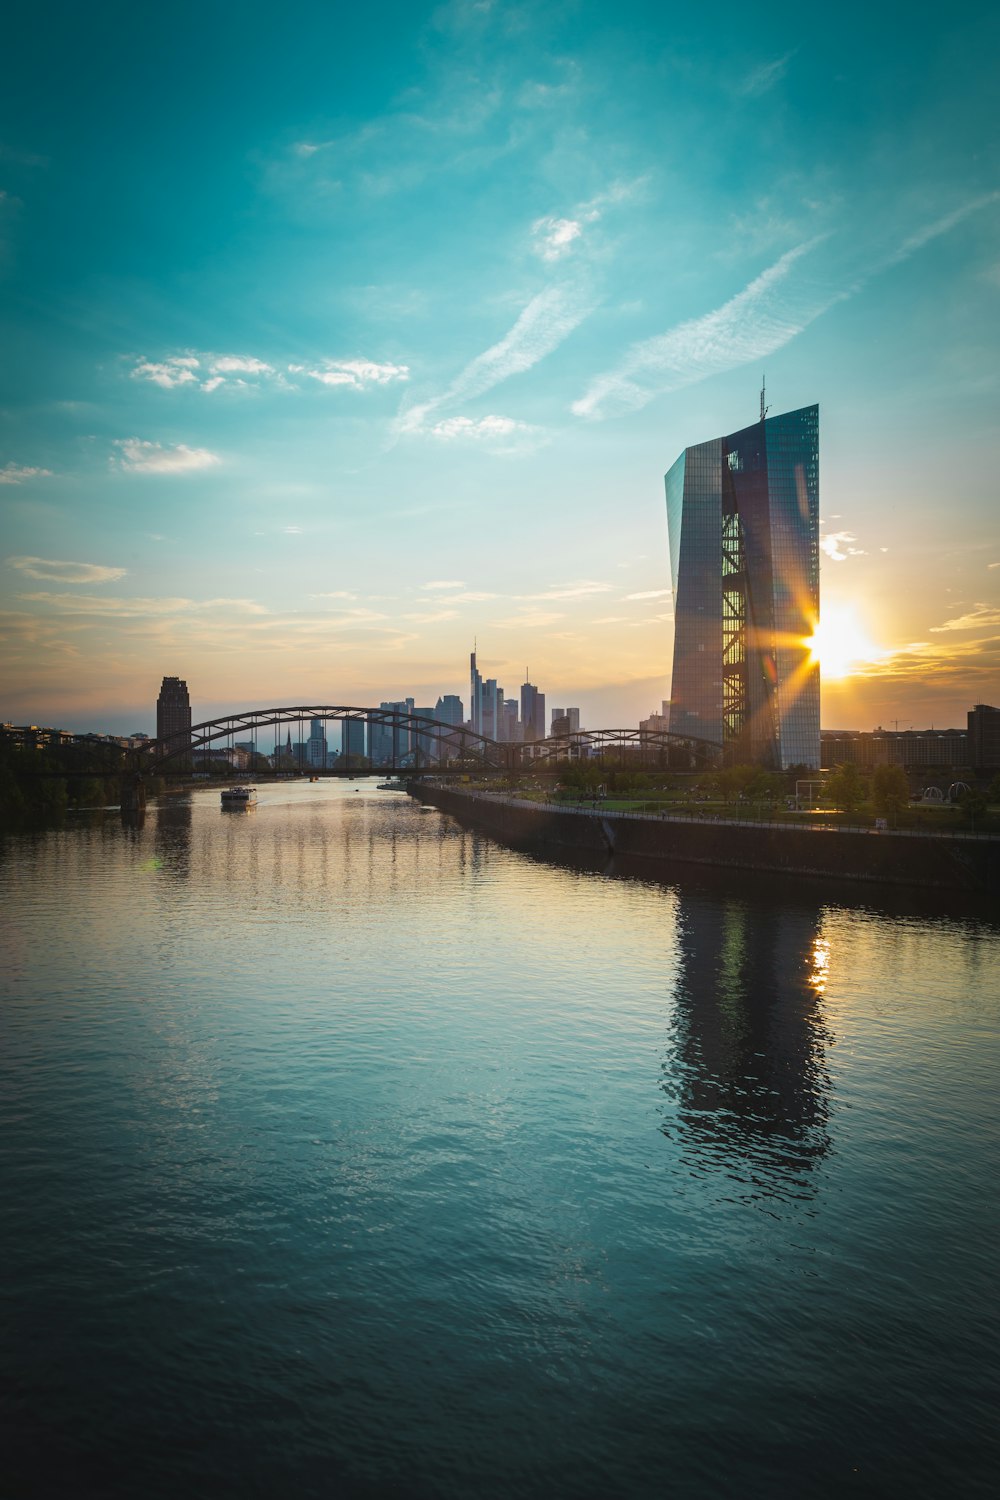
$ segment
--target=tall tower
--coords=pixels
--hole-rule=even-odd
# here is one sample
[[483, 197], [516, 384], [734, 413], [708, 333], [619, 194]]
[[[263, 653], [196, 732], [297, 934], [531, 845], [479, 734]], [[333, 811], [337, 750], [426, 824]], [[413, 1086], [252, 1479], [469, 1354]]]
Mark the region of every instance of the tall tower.
[[483, 680], [477, 668], [477, 652], [475, 646], [470, 656], [470, 721], [472, 730], [479, 735], [483, 732]]
[[192, 719], [189, 695], [186, 681], [176, 677], [164, 676], [157, 701], [157, 721], [156, 736], [158, 740], [168, 741], [170, 750], [188, 749], [190, 745]]
[[762, 418], [743, 431], [687, 448], [665, 477], [675, 628], [670, 730], [722, 743], [727, 763], [750, 762], [781, 770], [797, 764], [819, 767], [820, 682], [807, 643], [819, 618], [818, 499], [818, 406], [767, 418], [762, 395]]

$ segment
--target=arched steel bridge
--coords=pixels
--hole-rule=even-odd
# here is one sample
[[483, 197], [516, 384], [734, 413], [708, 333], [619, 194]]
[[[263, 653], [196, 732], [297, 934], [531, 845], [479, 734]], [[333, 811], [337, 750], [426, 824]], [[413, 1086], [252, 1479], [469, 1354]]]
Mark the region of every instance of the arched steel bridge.
[[[235, 713], [199, 723], [187, 734], [152, 740], [131, 754], [133, 771], [142, 773], [166, 770], [213, 746], [228, 750], [238, 743], [256, 748], [260, 731], [298, 728], [300, 746], [306, 741], [302, 728], [312, 720], [365, 725], [369, 747], [374, 736], [379, 755], [360, 752], [366, 764], [356, 764], [354, 755], [343, 756], [336, 770], [348, 775], [360, 771], [426, 773], [446, 766], [488, 772], [544, 770], [568, 759], [615, 756], [632, 764], [661, 765], [670, 751], [693, 767], [711, 765], [721, 760], [722, 745], [710, 740], [668, 732], [633, 729], [583, 730], [524, 744], [499, 742], [465, 727], [401, 710], [341, 705], [296, 705]], [[289, 769], [306, 772], [322, 770], [303, 757], [295, 760]]]

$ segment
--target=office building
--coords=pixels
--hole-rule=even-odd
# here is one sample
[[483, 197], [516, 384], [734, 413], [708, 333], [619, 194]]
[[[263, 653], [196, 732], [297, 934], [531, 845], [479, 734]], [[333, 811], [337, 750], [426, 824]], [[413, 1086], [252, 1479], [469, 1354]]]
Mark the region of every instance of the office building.
[[316, 769], [324, 769], [327, 762], [327, 742], [323, 719], [313, 718], [310, 724], [310, 735], [307, 745], [307, 760], [310, 767]]
[[[399, 722], [398, 718], [391, 721], [382, 722], [374, 720], [369, 723], [369, 755], [374, 765], [399, 765], [412, 749], [412, 736], [409, 726]], [[412, 697], [404, 700], [382, 701], [379, 706], [382, 710], [398, 715], [411, 715], [414, 711], [414, 701]]]
[[580, 731], [580, 711], [578, 707], [567, 707], [566, 711], [566, 715], [569, 721], [570, 733], [576, 733]]
[[545, 694], [540, 692], [528, 679], [528, 669], [526, 668], [526, 679], [520, 690], [520, 716], [523, 742], [528, 743], [545, 738]]
[[508, 743], [520, 743], [522, 739], [521, 727], [518, 711], [518, 700], [513, 698], [508, 699], [504, 698], [502, 708], [503, 740]]
[[1000, 769], [1000, 708], [978, 703], [967, 714], [969, 757], [972, 767], [977, 771], [991, 771]]
[[470, 725], [473, 731], [478, 734], [483, 733], [482, 723], [483, 705], [483, 681], [477, 667], [477, 651], [475, 647], [470, 655]]
[[461, 698], [456, 695], [446, 694], [438, 698], [433, 717], [444, 723], [460, 728], [464, 722], [464, 706]]
[[156, 734], [158, 740], [168, 742], [170, 751], [190, 748], [192, 720], [190, 700], [186, 681], [176, 677], [164, 676], [157, 701], [156, 718], [157, 725]]
[[665, 476], [675, 633], [670, 709], [671, 731], [720, 743], [728, 763], [754, 762], [773, 769], [820, 766], [820, 689], [818, 669], [806, 644], [819, 618], [818, 513], [818, 406], [812, 406], [767, 419], [762, 394], [761, 419], [742, 431], [687, 448]]
[[365, 718], [350, 718], [342, 721], [342, 751], [345, 758], [350, 757], [349, 764], [356, 765], [366, 758], [366, 736], [367, 722]]
[[480, 733], [487, 738], [498, 741], [503, 740], [503, 706], [504, 700], [503, 689], [495, 679], [487, 679], [482, 683], [481, 702], [481, 726]]
[[869, 770], [886, 765], [897, 765], [915, 770], [933, 767], [965, 769], [970, 763], [970, 738], [966, 730], [956, 729], [931, 730], [885, 730], [880, 726], [870, 732], [829, 730], [821, 732], [821, 767], [828, 770], [849, 763]]

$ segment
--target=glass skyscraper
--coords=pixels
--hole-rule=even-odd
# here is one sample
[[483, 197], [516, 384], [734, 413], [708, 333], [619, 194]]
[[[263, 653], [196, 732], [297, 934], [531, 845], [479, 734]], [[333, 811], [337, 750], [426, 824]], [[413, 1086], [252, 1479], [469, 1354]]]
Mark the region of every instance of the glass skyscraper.
[[819, 618], [818, 501], [818, 406], [813, 406], [759, 421], [741, 432], [687, 448], [665, 477], [675, 625], [670, 731], [720, 742], [727, 763], [757, 763], [773, 769], [820, 766], [820, 676], [806, 644]]

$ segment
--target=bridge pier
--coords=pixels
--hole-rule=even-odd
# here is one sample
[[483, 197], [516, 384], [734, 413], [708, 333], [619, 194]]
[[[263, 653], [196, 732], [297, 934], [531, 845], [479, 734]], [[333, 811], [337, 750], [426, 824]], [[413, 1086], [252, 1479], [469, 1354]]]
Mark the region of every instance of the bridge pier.
[[120, 790], [120, 807], [123, 815], [139, 815], [144, 813], [146, 805], [146, 789], [141, 775], [137, 772], [127, 772], [121, 777]]

